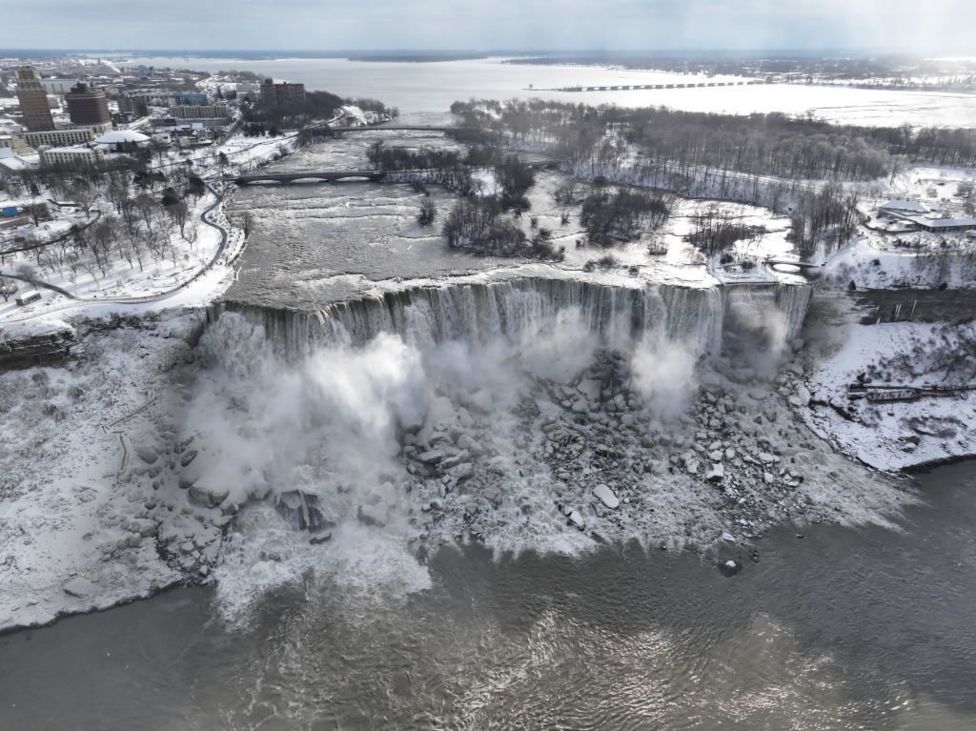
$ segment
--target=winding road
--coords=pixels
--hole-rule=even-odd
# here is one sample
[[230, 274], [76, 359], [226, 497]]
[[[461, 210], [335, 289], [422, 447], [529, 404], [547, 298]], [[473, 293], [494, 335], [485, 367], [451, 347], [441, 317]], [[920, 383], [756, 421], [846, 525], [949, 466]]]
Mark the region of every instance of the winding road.
[[211, 259], [189, 279], [173, 288], [151, 295], [128, 297], [85, 298], [77, 297], [56, 285], [37, 280], [31, 280], [19, 275], [0, 271], [0, 278], [9, 278], [31, 283], [36, 287], [52, 290], [71, 300], [72, 302], [22, 317], [0, 321], [0, 326], [5, 323], [23, 322], [47, 316], [53, 313], [72, 309], [89, 304], [143, 304], [163, 301], [185, 290], [185, 288], [210, 271], [224, 256], [229, 239], [229, 231], [220, 223], [212, 219], [212, 212], [219, 208], [224, 199], [224, 195], [208, 183], [208, 187], [215, 196], [216, 200], [201, 213], [201, 221], [205, 224], [217, 229], [220, 235], [220, 242]]

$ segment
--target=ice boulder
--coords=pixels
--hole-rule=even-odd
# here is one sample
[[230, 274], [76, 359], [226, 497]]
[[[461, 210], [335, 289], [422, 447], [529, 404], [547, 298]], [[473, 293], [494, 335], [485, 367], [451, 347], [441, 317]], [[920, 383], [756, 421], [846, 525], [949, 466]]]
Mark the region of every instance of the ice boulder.
[[620, 502], [618, 498], [610, 488], [604, 484], [599, 484], [594, 488], [593, 493], [608, 509], [615, 509], [619, 507]]

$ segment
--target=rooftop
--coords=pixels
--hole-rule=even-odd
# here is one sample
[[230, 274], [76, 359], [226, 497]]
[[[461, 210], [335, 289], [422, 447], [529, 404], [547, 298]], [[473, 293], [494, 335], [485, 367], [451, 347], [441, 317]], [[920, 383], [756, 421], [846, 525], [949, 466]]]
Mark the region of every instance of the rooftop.
[[959, 218], [923, 218], [919, 217], [912, 220], [919, 225], [926, 228], [976, 228], [976, 218], [963, 217]]
[[891, 210], [907, 212], [925, 213], [930, 210], [926, 205], [918, 201], [898, 199], [892, 199], [880, 205], [878, 209], [887, 210]]
[[150, 138], [143, 134], [132, 130], [113, 130], [102, 135], [94, 140], [95, 144], [113, 145], [131, 143], [137, 144], [147, 142]]

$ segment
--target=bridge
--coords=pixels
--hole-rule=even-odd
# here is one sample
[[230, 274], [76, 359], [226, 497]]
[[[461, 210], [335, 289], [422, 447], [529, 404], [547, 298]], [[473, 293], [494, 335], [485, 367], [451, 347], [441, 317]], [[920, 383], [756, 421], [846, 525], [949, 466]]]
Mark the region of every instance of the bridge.
[[376, 170], [326, 170], [324, 171], [272, 172], [223, 177], [224, 181], [244, 185], [261, 182], [274, 182], [288, 184], [300, 181], [335, 182], [350, 179], [366, 179], [372, 182], [378, 182], [387, 176], [385, 172]]
[[[257, 173], [223, 177], [222, 181], [244, 186], [252, 183], [269, 182], [289, 184], [305, 181], [325, 182], [330, 183], [345, 180], [368, 180], [372, 182], [409, 183], [412, 176], [420, 176], [443, 172], [435, 169], [379, 170], [330, 170]], [[526, 166], [535, 169], [549, 169], [558, 167], [564, 160], [557, 158], [541, 158], [541, 159], [525, 161]]]
[[375, 125], [371, 126], [355, 126], [333, 127], [322, 126], [316, 127], [307, 127], [303, 131], [314, 136], [328, 136], [332, 134], [385, 131], [394, 131], [441, 132], [446, 133], [466, 130], [471, 128], [452, 126], [424, 125]]
[[577, 92], [627, 91], [703, 88], [745, 86], [757, 85], [768, 83], [761, 80], [739, 80], [735, 81], [656, 84], [614, 85], [561, 87], [552, 89], [547, 89], [544, 91]]
[[793, 267], [800, 270], [801, 274], [811, 279], [818, 278], [824, 265], [789, 259], [783, 259], [767, 258], [764, 263], [775, 271], [780, 271], [779, 267]]

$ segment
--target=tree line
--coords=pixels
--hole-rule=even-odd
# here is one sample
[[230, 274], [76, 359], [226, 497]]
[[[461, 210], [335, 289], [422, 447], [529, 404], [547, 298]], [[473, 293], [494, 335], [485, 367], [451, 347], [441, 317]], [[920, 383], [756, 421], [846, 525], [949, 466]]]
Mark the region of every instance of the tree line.
[[892, 174], [901, 158], [941, 164], [976, 165], [976, 130], [932, 128], [876, 128], [833, 124], [810, 118], [792, 118], [780, 113], [754, 114], [746, 116], [678, 111], [661, 107], [634, 109], [553, 102], [537, 100], [513, 101], [476, 100], [454, 103], [451, 109], [464, 126], [505, 134], [517, 144], [549, 149], [577, 160], [637, 156], [651, 163], [664, 160], [690, 168], [727, 170], [750, 175], [767, 175], [790, 179], [870, 180]]

